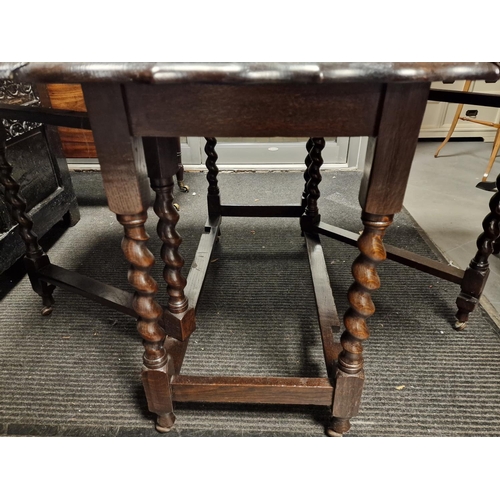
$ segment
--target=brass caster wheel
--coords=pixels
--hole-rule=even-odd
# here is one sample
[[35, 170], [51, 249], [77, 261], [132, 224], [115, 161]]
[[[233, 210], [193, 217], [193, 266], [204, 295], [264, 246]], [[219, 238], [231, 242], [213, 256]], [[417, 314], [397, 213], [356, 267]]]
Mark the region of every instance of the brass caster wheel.
[[53, 311], [53, 307], [49, 306], [44, 306], [41, 310], [41, 315], [44, 316], [49, 316], [51, 315]]
[[183, 183], [185, 182], [181, 181], [178, 181], [178, 185], [181, 192], [189, 192], [189, 186]]
[[454, 329], [457, 331], [462, 331], [466, 328], [467, 324], [467, 322], [456, 321], [454, 325]]

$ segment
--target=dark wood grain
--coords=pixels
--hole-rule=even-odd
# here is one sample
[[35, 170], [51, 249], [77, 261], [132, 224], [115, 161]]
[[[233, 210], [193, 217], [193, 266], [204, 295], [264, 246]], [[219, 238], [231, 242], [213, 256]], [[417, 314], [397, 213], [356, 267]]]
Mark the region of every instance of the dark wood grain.
[[381, 103], [378, 131], [377, 137], [370, 137], [367, 154], [367, 163], [361, 185], [359, 199], [361, 206], [366, 212], [380, 215], [397, 213], [402, 209], [404, 196], [411, 166], [418, 139], [422, 119], [425, 111], [430, 84], [423, 83], [410, 85], [400, 84], [389, 84], [386, 89], [384, 97]]
[[218, 156], [216, 150], [217, 141], [215, 137], [205, 137], [206, 142], [204, 150], [207, 156], [205, 163], [207, 169], [207, 173], [206, 177], [208, 182], [207, 199], [208, 213], [210, 218], [215, 218], [221, 215], [221, 207], [220, 190], [218, 186], [218, 176], [219, 170], [217, 164]]
[[159, 288], [157, 284], [150, 274], [150, 270], [154, 263], [154, 257], [147, 247], [148, 236], [145, 230], [144, 225], [147, 218], [146, 212], [133, 215], [118, 215], [117, 219], [124, 228], [124, 237], [122, 241], [122, 248], [125, 258], [130, 264], [128, 275], [128, 280], [135, 290], [132, 305], [138, 317], [137, 322], [137, 329], [143, 340], [144, 349], [142, 374], [141, 375], [150, 411], [157, 414], [157, 429], [161, 432], [167, 432], [173, 424], [175, 419], [173, 412], [170, 383], [171, 371], [167, 365], [170, 358], [164, 346], [166, 335], [160, 323], [163, 310], [154, 298]]
[[7, 119], [14, 119], [27, 121], [45, 123], [43, 124], [58, 126], [63, 125], [69, 127], [85, 129], [89, 129], [90, 125], [87, 114], [78, 112], [59, 110], [54, 110], [50, 108], [36, 107], [29, 107], [20, 105], [6, 104], [0, 104], [0, 117]]
[[188, 298], [190, 306], [196, 309], [210, 261], [213, 248], [217, 240], [219, 230], [221, 221], [220, 217], [213, 219], [208, 219], [205, 225], [205, 232], [203, 233], [189, 272], [185, 292]]
[[295, 205], [292, 204], [288, 205], [283, 205], [279, 206], [273, 205], [263, 206], [223, 205], [219, 208], [222, 216], [237, 217], [295, 217], [297, 218], [301, 216], [303, 212], [303, 207], [300, 205]]
[[131, 137], [127, 123], [127, 116], [120, 86], [111, 84], [88, 84], [82, 86], [93, 132], [109, 208], [117, 214], [138, 214], [148, 209], [150, 202], [150, 192], [142, 141], [140, 138]]
[[12, 219], [17, 225], [19, 233], [25, 245], [25, 250], [24, 263], [30, 279], [34, 291], [40, 295], [43, 303], [42, 314], [47, 315], [51, 314], [54, 302], [53, 295], [54, 287], [38, 279], [36, 275], [36, 271], [50, 263], [49, 258], [40, 245], [37, 234], [33, 230], [33, 221], [27, 210], [27, 204], [20, 192], [20, 185], [13, 176], [13, 167], [10, 163], [7, 157], [6, 138], [6, 131], [0, 123], [0, 183], [4, 188], [4, 192], [5, 202], [9, 209]]
[[[340, 436], [350, 428], [350, 419], [358, 413], [364, 380], [363, 342], [369, 337], [367, 321], [375, 310], [371, 295], [381, 284], [375, 267], [386, 258], [382, 237], [402, 203], [431, 81], [486, 78], [491, 81], [500, 79], [500, 66], [492, 63], [190, 63], [111, 63], [103, 64], [75, 63], [40, 63], [28, 64], [4, 63], [0, 71], [17, 79], [31, 75], [35, 81], [46, 81], [56, 77], [64, 81], [84, 82], [83, 89], [101, 166], [108, 202], [124, 229], [123, 251], [130, 264], [129, 279], [135, 290], [132, 303], [145, 349], [142, 377], [150, 411], [157, 414], [157, 429], [166, 432], [174, 423], [173, 400], [182, 401], [330, 405], [333, 415], [328, 433]], [[196, 325], [194, 313], [203, 286], [212, 251], [224, 216], [301, 216], [301, 228], [305, 234], [329, 379], [316, 379], [265, 377], [197, 377], [180, 375], [188, 337]], [[241, 207], [221, 206], [217, 183], [216, 136], [270, 137], [274, 136], [311, 137], [307, 144], [304, 202], [300, 207]], [[370, 136], [368, 162], [360, 192], [364, 230], [359, 238], [317, 223], [322, 136]], [[172, 208], [173, 177], [180, 163], [172, 141], [180, 136], [207, 137], [209, 196], [209, 217], [185, 285], [180, 278], [182, 263], [177, 251], [180, 243], [176, 230], [177, 217]], [[352, 266], [354, 281], [348, 292], [349, 308], [344, 317], [340, 354], [334, 336], [339, 327], [327, 271], [318, 236], [320, 232], [358, 246], [360, 254]], [[179, 307], [161, 308], [156, 301], [157, 285], [150, 273], [154, 258], [147, 248], [148, 237], [144, 227], [149, 199], [144, 150], [149, 158], [151, 183], [158, 195], [155, 209], [160, 219], [159, 233], [164, 243], [163, 255], [170, 276], [169, 293]], [[479, 243], [477, 260], [482, 267], [498, 235], [497, 199], [485, 224], [485, 236]], [[395, 248], [393, 258], [419, 269], [431, 268], [431, 273], [446, 273], [443, 268]], [[175, 334], [167, 338], [163, 326]], [[141, 136], [153, 137], [151, 146]]]
[[[464, 271], [449, 265], [414, 253], [388, 244], [384, 244], [386, 251], [387, 259], [388, 259], [437, 277], [457, 284], [461, 284], [464, 277]], [[358, 234], [321, 222], [313, 228], [317, 233], [327, 236], [352, 246], [357, 246], [357, 242], [359, 238]]]
[[96, 280], [82, 275], [73, 271], [62, 268], [53, 264], [49, 264], [37, 271], [40, 279], [58, 287], [83, 296], [96, 302], [130, 316], [137, 318], [138, 316], [132, 305], [133, 299], [133, 293], [102, 283]]
[[218, 83], [247, 85], [276, 84], [292, 82], [306, 83], [315, 86], [333, 82], [421, 82], [467, 80], [484, 80], [494, 82], [500, 79], [500, 63], [490, 62], [318, 62], [234, 62], [224, 63], [120, 62], [116, 63], [82, 62], [59, 63], [49, 62], [2, 62], [0, 66], [0, 78], [26, 82], [60, 83], [109, 82], [154, 84], [201, 83]]
[[387, 257], [383, 243], [383, 236], [393, 219], [392, 215], [382, 216], [370, 214], [363, 212], [362, 217], [364, 229], [357, 243], [360, 254], [353, 263], [352, 270], [354, 281], [348, 291], [349, 307], [344, 316], [344, 323], [345, 329], [341, 337], [342, 351], [338, 358], [335, 382], [335, 396], [332, 412], [333, 417], [329, 427], [331, 435], [342, 434], [348, 430], [350, 426], [349, 419], [357, 415], [361, 399], [364, 377], [363, 342], [369, 338], [369, 331], [366, 320], [375, 313], [375, 307], [370, 294], [381, 286], [376, 267]]
[[[376, 135], [376, 120], [379, 101], [383, 86], [379, 84], [355, 84], [346, 84], [312, 86], [306, 85], [263, 85], [246, 87], [227, 85], [172, 85], [166, 86], [126, 85], [125, 89], [130, 117], [131, 128], [134, 135], [160, 136], [240, 137], [244, 136], [263, 137], [284, 135], [293, 136], [335, 136]], [[168, 113], [157, 105], [161, 101]]]
[[305, 238], [311, 273], [319, 323], [323, 347], [324, 357], [328, 375], [333, 378], [335, 363], [341, 350], [341, 346], [339, 342], [335, 342], [335, 337], [340, 333], [340, 322], [330, 284], [329, 276], [325, 261], [324, 255], [318, 234], [305, 233]]
[[226, 402], [243, 403], [295, 404], [300, 405], [331, 405], [333, 394], [333, 387], [328, 379], [316, 378], [290, 378], [268, 377], [264, 378], [248, 377], [207, 377], [178, 375], [172, 378], [173, 401]]
[[474, 310], [478, 303], [484, 289], [490, 270], [488, 259], [495, 249], [495, 242], [499, 240], [500, 232], [500, 174], [496, 179], [496, 184], [498, 191], [491, 197], [489, 205], [490, 212], [484, 219], [482, 225], [483, 231], [479, 236], [476, 243], [477, 247], [477, 251], [466, 270], [461, 285], [461, 290], [456, 302], [458, 309], [456, 315], [457, 321], [454, 327], [458, 330], [463, 330], [466, 326], [470, 313]]

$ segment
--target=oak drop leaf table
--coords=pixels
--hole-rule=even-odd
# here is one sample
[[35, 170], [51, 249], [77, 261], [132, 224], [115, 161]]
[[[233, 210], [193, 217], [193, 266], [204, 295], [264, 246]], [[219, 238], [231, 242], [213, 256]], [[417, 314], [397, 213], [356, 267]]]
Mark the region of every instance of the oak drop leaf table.
[[[49, 124], [92, 128], [108, 203], [124, 230], [122, 249], [130, 265], [128, 279], [136, 292], [126, 292], [53, 265], [41, 249], [12, 175], [12, 168], [2, 148], [1, 177], [14, 219], [18, 222], [27, 248], [25, 259], [35, 291], [50, 305], [53, 286], [61, 286], [136, 318], [144, 346], [142, 379], [150, 411], [157, 415], [157, 430], [166, 433], [174, 423], [174, 401], [329, 405], [332, 417], [326, 433], [338, 437], [350, 429], [350, 419], [358, 414], [364, 380], [363, 343], [369, 336], [367, 319], [376, 311], [370, 294], [381, 286], [376, 268], [386, 257], [461, 285], [456, 326], [462, 328], [479, 299], [488, 274], [488, 258], [499, 235], [500, 195], [494, 195], [478, 243], [478, 252], [465, 272], [393, 247], [384, 247], [382, 239], [396, 212], [400, 212], [427, 100], [441, 97], [429, 89], [432, 81], [476, 80], [497, 81], [500, 77], [500, 65], [491, 63], [209, 63], [0, 63], [0, 78], [33, 83], [81, 83], [88, 114], [47, 109], [25, 110], [0, 107], [0, 117], [21, 116]], [[297, 217], [306, 242], [328, 378], [185, 376], [180, 372], [188, 341], [196, 325], [196, 308], [214, 244], [218, 239], [222, 217]], [[239, 206], [220, 203], [216, 146], [218, 137], [308, 136], [304, 190], [294, 206]], [[363, 231], [359, 236], [321, 221], [318, 205], [324, 136], [369, 136], [367, 162], [359, 193]], [[174, 178], [179, 169], [178, 140], [182, 136], [206, 137], [208, 196], [208, 218], [187, 280], [182, 274], [181, 239], [175, 228], [180, 217], [173, 204]], [[345, 314], [342, 335], [319, 237], [328, 236], [358, 247], [360, 253], [352, 265], [353, 283], [348, 292], [349, 307]], [[149, 184], [156, 193], [155, 204], [168, 300], [162, 307], [155, 299], [158, 286], [149, 273], [155, 259], [147, 247], [148, 238], [144, 226], [150, 201]]]

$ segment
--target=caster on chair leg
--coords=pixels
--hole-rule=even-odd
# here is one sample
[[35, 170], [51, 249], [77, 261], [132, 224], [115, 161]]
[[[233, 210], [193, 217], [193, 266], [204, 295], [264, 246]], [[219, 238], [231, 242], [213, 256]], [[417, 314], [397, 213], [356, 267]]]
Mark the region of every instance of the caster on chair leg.
[[178, 186], [181, 192], [189, 192], [189, 186], [187, 185], [182, 181], [178, 181]]
[[53, 311], [53, 307], [51, 306], [44, 306], [41, 310], [41, 315], [44, 316], [49, 316], [51, 315]]
[[453, 328], [457, 331], [462, 331], [467, 327], [467, 323], [465, 320], [465, 322], [457, 320], [454, 325]]

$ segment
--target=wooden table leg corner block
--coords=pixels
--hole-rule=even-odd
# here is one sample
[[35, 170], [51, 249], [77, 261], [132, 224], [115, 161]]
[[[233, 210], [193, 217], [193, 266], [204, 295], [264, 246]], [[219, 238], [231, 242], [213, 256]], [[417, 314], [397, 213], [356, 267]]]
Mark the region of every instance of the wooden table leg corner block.
[[360, 405], [365, 376], [363, 371], [353, 374], [349, 374], [337, 369], [336, 377], [333, 382], [334, 388], [334, 394], [332, 410], [332, 419], [327, 431], [328, 436], [339, 437], [346, 433], [350, 428], [349, 419], [358, 415]]
[[188, 310], [182, 313], [173, 313], [168, 310], [164, 311], [163, 319], [164, 323], [164, 328], [167, 335], [181, 341], [187, 340], [191, 334], [196, 330], [196, 323], [195, 308], [189, 308]]

